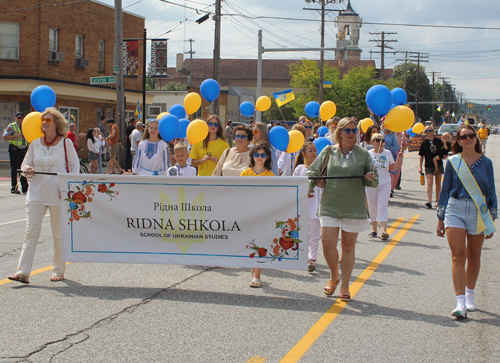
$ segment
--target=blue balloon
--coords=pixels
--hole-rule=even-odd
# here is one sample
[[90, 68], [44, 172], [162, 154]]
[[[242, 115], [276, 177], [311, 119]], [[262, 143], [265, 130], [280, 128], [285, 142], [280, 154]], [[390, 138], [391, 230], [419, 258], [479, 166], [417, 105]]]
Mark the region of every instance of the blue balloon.
[[412, 127], [407, 130], [406, 131], [407, 134], [413, 133], [412, 132], [413, 127]]
[[410, 138], [414, 137], [416, 134], [417, 133], [410, 132], [409, 134]]
[[56, 100], [56, 95], [54, 91], [48, 86], [43, 85], [37, 87], [32, 91], [30, 99], [31, 99], [31, 103], [34, 109], [39, 112], [44, 112], [46, 108], [54, 107]]
[[190, 122], [188, 119], [182, 118], [180, 119], [179, 120], [179, 130], [177, 135], [176, 138], [185, 138], [186, 136], [186, 131], [188, 126]]
[[200, 90], [202, 96], [205, 100], [209, 102], [213, 102], [219, 95], [220, 91], [220, 87], [218, 83], [218, 82], [213, 79], [206, 79], [201, 83]]
[[314, 101], [311, 101], [306, 104], [305, 109], [306, 114], [310, 117], [319, 117], [320, 105], [318, 102]]
[[392, 103], [396, 105], [404, 105], [407, 101], [407, 94], [405, 90], [401, 88], [395, 88], [391, 91], [392, 97]]
[[326, 126], [322, 126], [318, 128], [317, 133], [319, 137], [322, 137], [326, 135], [329, 131], [329, 130]]
[[286, 151], [287, 148], [289, 143], [289, 135], [287, 131], [284, 127], [280, 126], [274, 126], [269, 132], [269, 133], [268, 137], [270, 142], [273, 147], [281, 151]]
[[253, 116], [255, 110], [254, 105], [250, 102], [246, 101], [241, 103], [239, 108], [240, 112], [243, 116], [249, 117]]
[[387, 114], [391, 108], [392, 102], [392, 95], [390, 90], [386, 87], [382, 85], [375, 85], [370, 88], [366, 94], [365, 100], [368, 107], [375, 115], [379, 116], [383, 116]]
[[185, 118], [186, 116], [186, 112], [185, 107], [179, 104], [175, 104], [169, 109], [169, 113], [174, 115], [179, 119]]
[[319, 137], [315, 139], [313, 143], [315, 144], [317, 151], [318, 155], [325, 147], [332, 145], [332, 143], [325, 137]]
[[169, 114], [162, 117], [159, 122], [158, 126], [159, 132], [161, 136], [164, 141], [169, 142], [173, 140], [177, 135], [179, 131], [180, 125], [179, 120], [174, 114]]

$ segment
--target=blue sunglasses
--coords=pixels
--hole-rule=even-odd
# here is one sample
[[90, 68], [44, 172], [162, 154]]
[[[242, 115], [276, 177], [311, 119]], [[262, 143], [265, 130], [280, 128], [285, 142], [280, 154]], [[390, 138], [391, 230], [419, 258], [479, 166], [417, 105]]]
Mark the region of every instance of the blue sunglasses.
[[236, 140], [240, 139], [243, 140], [247, 139], [247, 135], [242, 135], [236, 134], [234, 137], [235, 141]]
[[216, 122], [209, 122], [207, 123], [209, 127], [214, 127], [218, 128], [219, 126], [220, 125]]
[[348, 129], [350, 128], [346, 128], [342, 130], [344, 131], [344, 132], [349, 135], [352, 131], [353, 134], [357, 134], [359, 130], [356, 128]]
[[264, 159], [267, 158], [268, 154], [267, 156], [267, 153], [259, 153], [255, 152], [253, 155], [254, 158], [258, 158], [260, 157]]

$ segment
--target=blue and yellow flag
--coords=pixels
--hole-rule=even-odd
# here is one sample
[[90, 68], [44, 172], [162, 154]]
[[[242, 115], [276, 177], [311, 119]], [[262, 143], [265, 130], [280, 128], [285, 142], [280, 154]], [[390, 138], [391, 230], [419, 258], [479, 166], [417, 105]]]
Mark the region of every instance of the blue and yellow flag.
[[275, 99], [278, 106], [279, 107], [295, 99], [294, 93], [293, 93], [292, 89], [288, 89], [286, 90], [285, 90], [273, 93], [273, 95]]
[[139, 101], [137, 101], [137, 106], [135, 111], [135, 115], [134, 116], [136, 120], [141, 121], [142, 121], [142, 115]]

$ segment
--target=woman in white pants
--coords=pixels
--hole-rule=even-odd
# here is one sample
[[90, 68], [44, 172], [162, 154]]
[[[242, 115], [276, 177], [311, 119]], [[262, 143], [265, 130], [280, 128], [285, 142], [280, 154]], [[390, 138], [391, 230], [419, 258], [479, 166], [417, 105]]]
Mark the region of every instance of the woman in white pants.
[[65, 264], [62, 260], [62, 234], [59, 184], [57, 176], [38, 174], [38, 172], [53, 173], [79, 173], [79, 163], [78, 156], [71, 140], [65, 138], [67, 131], [66, 127], [67, 123], [62, 114], [54, 108], [47, 108], [42, 115], [42, 129], [44, 136], [33, 141], [22, 164], [21, 168], [27, 175], [32, 177], [26, 200], [27, 212], [27, 230], [17, 270], [17, 272], [8, 279], [25, 283], [29, 283], [29, 276], [31, 272], [35, 252], [41, 230], [43, 219], [48, 209], [50, 213], [50, 218], [54, 244], [53, 272], [50, 281], [59, 281], [64, 280]]
[[369, 153], [374, 166], [377, 170], [379, 178], [379, 183], [377, 188], [366, 188], [366, 192], [370, 216], [372, 227], [372, 231], [368, 237], [377, 237], [377, 226], [380, 221], [382, 230], [381, 239], [385, 240], [390, 236], [387, 232], [388, 212], [388, 206], [391, 190], [391, 179], [390, 172], [395, 172], [400, 168], [402, 161], [403, 153], [399, 152], [396, 163], [390, 151], [384, 148], [384, 144], [385, 140], [383, 135], [379, 133], [373, 133], [371, 140], [374, 147]]

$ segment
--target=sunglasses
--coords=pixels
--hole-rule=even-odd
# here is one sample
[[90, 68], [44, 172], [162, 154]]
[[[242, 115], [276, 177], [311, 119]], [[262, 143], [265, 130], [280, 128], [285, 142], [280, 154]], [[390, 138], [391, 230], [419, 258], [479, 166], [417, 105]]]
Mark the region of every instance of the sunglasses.
[[42, 118], [42, 122], [50, 123], [54, 120], [53, 119], [49, 118]]
[[425, 133], [432, 133], [435, 131], [431, 130], [425, 130]]
[[220, 125], [216, 122], [209, 122], [207, 123], [209, 127], [214, 127], [218, 128], [219, 126]]
[[22, 116], [16, 116], [17, 119], [21, 119], [24, 117]]
[[375, 139], [372, 141], [381, 142], [382, 143], [386, 141], [383, 139]]
[[253, 130], [253, 134], [255, 135], [259, 134], [259, 130]]
[[353, 134], [357, 134], [359, 130], [356, 128], [348, 129], [350, 128], [346, 128], [341, 131], [343, 131], [347, 134], [349, 135], [352, 131]]
[[476, 138], [476, 135], [472, 133], [467, 133], [469, 134], [461, 135], [460, 134], [459, 139], [462, 140], [466, 140], [467, 138], [472, 140], [472, 139]]
[[247, 139], [247, 135], [240, 135], [238, 134], [234, 136], [235, 141], [236, 140], [240, 139], [243, 140]]
[[267, 158], [268, 154], [267, 156], [267, 153], [259, 153], [255, 152], [253, 155], [254, 158], [259, 158], [259, 157], [264, 159]]
[[305, 129], [312, 129], [312, 126], [304, 126]]

